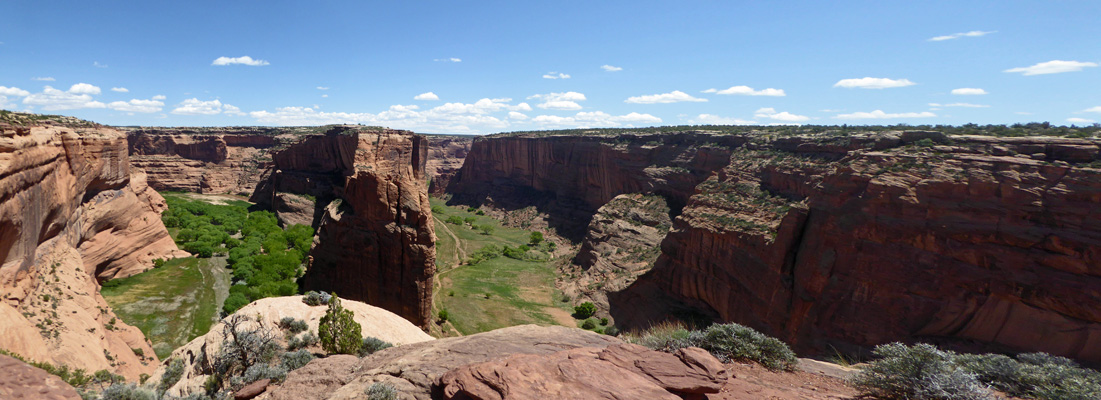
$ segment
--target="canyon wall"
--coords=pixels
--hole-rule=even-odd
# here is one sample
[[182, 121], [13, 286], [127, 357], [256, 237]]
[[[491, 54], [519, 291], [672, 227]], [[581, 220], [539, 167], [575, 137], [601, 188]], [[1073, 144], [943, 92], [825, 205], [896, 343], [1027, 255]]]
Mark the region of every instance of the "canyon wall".
[[147, 187], [144, 174], [130, 172], [126, 137], [116, 130], [102, 127], [72, 128], [58, 125], [29, 127], [1, 125], [0, 134], [0, 308], [0, 347], [28, 358], [93, 371], [106, 369], [133, 379], [156, 368], [156, 355], [140, 331], [119, 321], [99, 293], [99, 282], [152, 269], [152, 259], [181, 255], [159, 218], [166, 205], [162, 197]]
[[428, 157], [425, 170], [429, 181], [429, 193], [435, 195], [441, 195], [447, 192], [448, 187], [461, 167], [471, 147], [474, 137], [457, 135], [424, 135], [428, 140]]
[[[664, 308], [651, 299], [668, 296], [718, 320], [743, 323], [786, 340], [801, 351], [860, 351], [890, 341], [931, 341], [972, 351], [1045, 351], [1092, 362], [1101, 361], [1101, 232], [1101, 174], [1097, 139], [945, 136], [936, 132], [896, 132], [876, 134], [802, 137], [763, 135], [701, 137], [707, 134], [593, 137], [500, 137], [476, 140], [453, 188], [456, 200], [504, 205], [545, 197], [574, 207], [545, 209], [550, 213], [563, 212], [558, 218], [588, 222], [597, 208], [622, 193], [661, 194], [674, 210], [682, 202], [654, 269], [623, 291], [609, 293], [610, 310], [618, 325], [642, 326], [664, 316], [653, 313]], [[689, 170], [676, 185], [649, 172], [667, 165]], [[673, 138], [695, 138], [673, 151], [666, 147]], [[706, 162], [679, 164], [665, 161], [687, 155]]]
[[304, 290], [322, 290], [335, 292], [341, 297], [365, 302], [389, 310], [421, 326], [427, 326], [431, 307], [432, 279], [435, 273], [435, 236], [426, 186], [425, 165], [428, 149], [427, 140], [410, 132], [390, 130], [369, 131], [349, 126], [338, 126], [321, 135], [311, 135], [273, 155], [273, 166], [250, 199], [258, 204], [276, 210], [282, 220], [295, 214], [302, 218], [307, 215], [317, 229], [317, 235], [305, 276], [298, 281]]

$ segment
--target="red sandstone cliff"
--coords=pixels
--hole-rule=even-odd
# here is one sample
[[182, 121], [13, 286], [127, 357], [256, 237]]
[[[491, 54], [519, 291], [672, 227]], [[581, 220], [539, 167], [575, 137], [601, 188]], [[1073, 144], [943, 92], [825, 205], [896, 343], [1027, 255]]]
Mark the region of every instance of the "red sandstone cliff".
[[474, 136], [425, 135], [428, 140], [428, 156], [426, 164], [426, 175], [430, 181], [429, 188], [429, 193], [436, 195], [441, 195], [447, 192], [448, 187], [461, 167], [469, 151], [474, 138]]
[[0, 267], [0, 335], [0, 347], [30, 358], [92, 371], [108, 369], [133, 379], [156, 368], [155, 354], [139, 330], [119, 321], [99, 294], [99, 281], [131, 275], [152, 267], [152, 259], [170, 257], [179, 252], [161, 222], [159, 213], [165, 208], [164, 199], [145, 185], [143, 174], [130, 174], [126, 137], [109, 127], [75, 128], [52, 126], [25, 128], [0, 128]]
[[273, 155], [274, 166], [253, 196], [253, 201], [280, 211], [282, 205], [304, 201], [312, 202], [317, 239], [310, 255], [312, 261], [300, 283], [303, 289], [333, 291], [342, 297], [361, 301], [384, 308], [422, 326], [428, 324], [431, 301], [431, 280], [435, 272], [435, 238], [425, 181], [426, 139], [406, 131], [361, 131], [354, 127], [333, 127], [327, 134], [311, 136]]

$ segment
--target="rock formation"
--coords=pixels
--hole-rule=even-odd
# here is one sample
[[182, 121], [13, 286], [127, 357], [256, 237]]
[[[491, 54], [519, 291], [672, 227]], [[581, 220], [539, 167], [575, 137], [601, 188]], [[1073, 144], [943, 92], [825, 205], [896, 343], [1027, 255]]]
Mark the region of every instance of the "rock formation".
[[[213, 371], [214, 362], [224, 341], [223, 330], [227, 318], [214, 325], [207, 334], [194, 339], [187, 344], [175, 350], [152, 375], [149, 382], [159, 382], [171, 360], [178, 359], [184, 361], [184, 372], [182, 378], [165, 393], [170, 395], [183, 397], [194, 393], [204, 393], [203, 384]], [[411, 323], [401, 317], [383, 309], [355, 301], [342, 299], [341, 304], [345, 309], [353, 312], [355, 321], [361, 325], [363, 337], [374, 337], [398, 346], [434, 340]], [[321, 318], [327, 310], [326, 306], [309, 306], [302, 302], [303, 295], [261, 299], [249, 304], [233, 314], [250, 318], [248, 324], [240, 328], [257, 327], [256, 315], [261, 317], [259, 324], [273, 330], [282, 318], [289, 317], [306, 322], [310, 331], [317, 333]], [[321, 352], [321, 348], [312, 348], [311, 351]]]
[[31, 399], [46, 400], [80, 400], [81, 398], [75, 389], [57, 376], [52, 375], [41, 369], [34, 367], [14, 358], [4, 355], [0, 355], [0, 371], [4, 371], [0, 376], [0, 398], [14, 400]]
[[303, 289], [335, 292], [343, 298], [363, 301], [392, 311], [423, 327], [428, 324], [431, 304], [432, 277], [435, 273], [435, 236], [425, 182], [426, 139], [406, 131], [370, 131], [355, 127], [337, 126], [322, 135], [314, 135], [273, 154], [274, 166], [251, 199], [260, 205], [273, 208], [285, 223], [292, 214], [305, 221], [304, 212], [312, 214], [312, 223], [317, 229], [317, 238], [306, 274], [299, 282]]
[[441, 195], [445, 193], [454, 177], [461, 167], [469, 151], [474, 138], [470, 136], [436, 135], [425, 135], [428, 139], [429, 147], [426, 165], [426, 175], [430, 181], [429, 192], [434, 195]]
[[139, 330], [119, 321], [98, 292], [100, 281], [135, 274], [152, 267], [152, 259], [172, 257], [180, 253], [161, 222], [159, 213], [165, 208], [163, 198], [146, 187], [142, 174], [130, 174], [125, 136], [112, 129], [100, 127], [73, 128], [58, 125], [38, 127], [4, 127], [0, 133], [0, 262], [0, 343], [0, 347], [30, 359], [92, 371], [107, 369], [133, 379], [155, 368], [155, 354]]
[[[612, 314], [622, 324], [645, 325], [657, 316], [647, 311], [666, 311], [652, 296], [669, 296], [690, 306], [699, 315], [746, 324], [792, 343], [800, 351], [834, 348], [856, 351], [883, 342], [924, 340], [985, 350], [1044, 351], [1090, 361], [1101, 361], [1101, 303], [1101, 224], [1093, 206], [1101, 200], [1099, 142], [1095, 139], [946, 136], [937, 132], [911, 131], [843, 136], [712, 135], [702, 132], [660, 135], [497, 137], [476, 140], [451, 190], [455, 201], [507, 209], [536, 203], [560, 233], [578, 243], [599, 242], [609, 224], [600, 222], [586, 239], [597, 209], [625, 192], [665, 196], [675, 219], [654, 269], [626, 290], [610, 295]], [[591, 264], [591, 247], [584, 246], [575, 262]]]

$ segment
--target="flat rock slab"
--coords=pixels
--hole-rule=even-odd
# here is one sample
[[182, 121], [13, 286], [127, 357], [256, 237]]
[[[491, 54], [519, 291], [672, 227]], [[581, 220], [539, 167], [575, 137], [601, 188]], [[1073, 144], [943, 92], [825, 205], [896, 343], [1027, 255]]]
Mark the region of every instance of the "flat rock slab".
[[38, 368], [32, 366], [12, 357], [0, 355], [0, 399], [15, 400], [25, 399], [30, 400], [80, 400], [81, 398], [73, 387], [58, 377]]

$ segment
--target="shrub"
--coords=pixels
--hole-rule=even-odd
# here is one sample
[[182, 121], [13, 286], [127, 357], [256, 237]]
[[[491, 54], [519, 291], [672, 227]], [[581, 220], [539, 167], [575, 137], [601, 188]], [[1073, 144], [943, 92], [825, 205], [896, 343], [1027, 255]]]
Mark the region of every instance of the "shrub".
[[1016, 360], [1003, 355], [987, 354], [980, 355], [964, 354], [955, 355], [953, 362], [963, 370], [976, 375], [977, 379], [1001, 391], [1014, 396], [1049, 400], [1060, 399], [1101, 399], [1101, 373], [1080, 367], [1070, 359], [1055, 356], [1045, 353], [1027, 353], [1018, 355]]
[[282, 366], [272, 366], [266, 363], [262, 363], [251, 366], [247, 369], [242, 377], [245, 384], [251, 383], [263, 379], [270, 379], [274, 382], [279, 382], [285, 379], [288, 370]]
[[444, 221], [447, 223], [457, 225], [463, 224], [463, 218], [458, 216], [450, 216]]
[[178, 382], [182, 378], [184, 371], [184, 363], [182, 359], [172, 359], [162, 376], [161, 380], [156, 389], [158, 394], [162, 394]]
[[284, 317], [278, 322], [278, 326], [283, 329], [288, 331], [293, 334], [296, 334], [308, 330], [308, 325], [305, 321], [296, 319], [292, 317]]
[[431, 212], [436, 214], [440, 214], [444, 213], [444, 210], [442, 206], [434, 205], [436, 206], [431, 206]]
[[368, 400], [397, 400], [399, 399], [397, 390], [389, 383], [381, 382], [373, 383], [365, 392]]
[[609, 319], [607, 318], [601, 318], [600, 321], [600, 325], [605, 326], [607, 326], [609, 322]]
[[578, 319], [583, 319], [591, 317], [596, 311], [596, 306], [591, 302], [584, 302], [574, 308], [574, 317]]
[[795, 369], [798, 361], [796, 356], [785, 343], [777, 339], [763, 334], [751, 328], [733, 323], [713, 325], [704, 330], [698, 347], [707, 350], [721, 360], [726, 361], [732, 360], [756, 362], [771, 370], [780, 370], [791, 371]]
[[485, 212], [479, 209], [474, 213], [479, 216], [484, 216], [485, 214]]
[[942, 351], [931, 345], [921, 344], [910, 346], [899, 343], [876, 346], [874, 353], [879, 359], [870, 363], [858, 374], [850, 379], [849, 383], [864, 395], [879, 398], [925, 400], [964, 400], [993, 399], [988, 391], [983, 388], [974, 375], [956, 367], [952, 362], [952, 353]]
[[345, 310], [340, 304], [339, 299], [334, 293], [329, 303], [329, 308], [321, 319], [319, 327], [321, 345], [327, 352], [342, 354], [356, 354], [361, 342], [361, 325], [354, 320], [354, 314], [349, 310]]
[[438, 312], [438, 319], [440, 323], [446, 322], [449, 318], [449, 314], [447, 310], [443, 309]]
[[292, 371], [306, 365], [309, 362], [314, 359], [313, 354], [306, 350], [300, 350], [296, 351], [289, 351], [282, 354], [281, 361], [281, 365], [287, 372]]
[[607, 326], [604, 330], [604, 334], [611, 336], [617, 336], [620, 332], [618, 328], [614, 326]]
[[588, 330], [593, 330], [596, 326], [596, 322], [592, 319], [587, 319], [582, 323], [581, 328]]
[[294, 351], [316, 345], [319, 343], [319, 337], [311, 331], [298, 337], [292, 336], [287, 342], [287, 350]]
[[361, 357], [372, 354], [380, 350], [394, 346], [392, 344], [374, 337], [366, 337], [362, 339], [359, 351], [359, 356]]
[[303, 298], [303, 302], [308, 305], [311, 306], [327, 305], [332, 296], [327, 293], [321, 293], [314, 291], [307, 292]]
[[152, 260], [154, 268], [159, 268], [165, 265], [166, 261], [167, 260], [160, 258], [159, 258]]
[[133, 384], [113, 384], [103, 391], [100, 395], [100, 400], [155, 400], [158, 396], [151, 390], [139, 387]]
[[544, 240], [544, 235], [540, 232], [532, 232], [530, 236], [530, 242], [532, 245], [536, 245], [540, 243]]
[[474, 217], [467, 217], [463, 219], [463, 221], [464, 223], [473, 225], [474, 222], [476, 222], [476, 218]]
[[495, 228], [491, 225], [485, 224], [487, 225], [482, 225], [477, 228], [482, 232], [483, 235], [490, 235], [494, 232]]
[[235, 292], [230, 294], [226, 299], [223, 306], [223, 311], [227, 314], [231, 314], [248, 304], [249, 302], [248, 296], [244, 294], [239, 292]]

